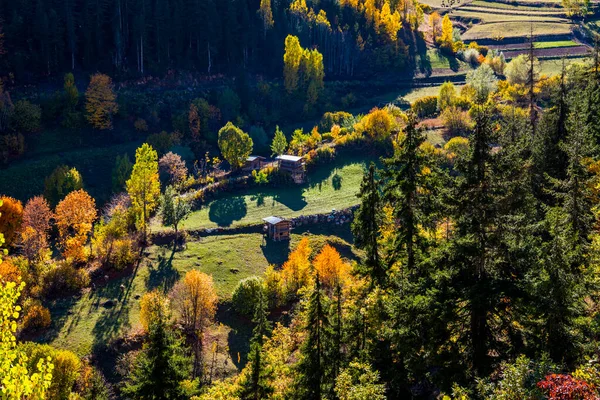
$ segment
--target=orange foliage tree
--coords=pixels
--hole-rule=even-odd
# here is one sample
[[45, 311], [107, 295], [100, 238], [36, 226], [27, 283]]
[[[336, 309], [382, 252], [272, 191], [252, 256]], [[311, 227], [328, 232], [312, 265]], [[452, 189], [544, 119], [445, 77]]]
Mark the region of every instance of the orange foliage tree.
[[0, 196], [0, 231], [4, 236], [6, 244], [10, 246], [14, 243], [21, 226], [23, 217], [23, 207], [20, 201], [8, 196]]
[[143, 295], [140, 301], [140, 321], [145, 331], [148, 331], [149, 326], [158, 319], [159, 314], [168, 317], [170, 314], [170, 304], [169, 299], [157, 290], [154, 290]]
[[304, 237], [300, 242], [294, 251], [290, 254], [288, 259], [284, 264], [282, 270], [282, 275], [286, 291], [296, 294], [299, 289], [308, 283], [311, 265], [310, 264], [310, 257], [312, 250], [308, 238]]
[[21, 278], [21, 273], [17, 266], [12, 262], [10, 258], [0, 260], [0, 283], [12, 282], [19, 283]]
[[331, 289], [335, 288], [338, 284], [340, 285], [349, 277], [350, 271], [350, 265], [343, 261], [340, 255], [335, 248], [334, 248], [327, 243], [313, 261], [313, 265], [316, 271], [319, 275], [320, 279], [324, 286]]
[[51, 221], [53, 214], [47, 201], [41, 196], [36, 196], [27, 201], [23, 211], [23, 221], [20, 236], [20, 243], [23, 254], [30, 262], [36, 259], [40, 259], [44, 251], [48, 249], [48, 232], [51, 227]]
[[57, 206], [56, 209], [56, 223], [59, 233], [60, 244], [62, 248], [64, 257], [76, 261], [86, 261], [84, 246], [87, 240], [89, 234], [92, 230], [93, 223], [96, 218], [97, 214], [95, 206], [95, 200], [86, 192], [82, 189], [69, 193]]
[[112, 129], [112, 115], [118, 111], [118, 106], [116, 102], [116, 96], [111, 78], [103, 74], [94, 74], [91, 78], [90, 83], [86, 92], [86, 103], [87, 119], [93, 127], [101, 130]]

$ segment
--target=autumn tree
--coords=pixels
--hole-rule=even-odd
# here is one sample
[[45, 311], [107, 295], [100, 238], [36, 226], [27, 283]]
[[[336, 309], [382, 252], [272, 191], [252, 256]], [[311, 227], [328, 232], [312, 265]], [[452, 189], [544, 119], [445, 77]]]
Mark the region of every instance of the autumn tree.
[[336, 286], [341, 285], [349, 277], [351, 268], [349, 264], [343, 261], [337, 250], [327, 243], [323, 248], [315, 257], [313, 261], [313, 265], [320, 277], [324, 287], [325, 287], [332, 291]]
[[216, 309], [218, 299], [212, 277], [197, 270], [192, 270], [187, 273], [183, 279], [176, 284], [172, 291], [171, 297], [185, 329], [189, 334], [193, 335], [194, 339], [193, 349], [194, 351], [194, 376], [200, 376], [202, 369], [202, 343], [205, 329], [213, 321]]
[[168, 298], [160, 293], [157, 289], [144, 294], [140, 301], [140, 322], [144, 330], [148, 331], [151, 324], [155, 323], [159, 316], [159, 315], [166, 316], [170, 314], [170, 302]]
[[36, 196], [27, 201], [23, 211], [23, 218], [22, 229], [20, 235], [20, 246], [23, 253], [30, 262], [42, 258], [43, 253], [49, 248], [48, 236], [51, 226], [51, 221], [53, 214], [47, 201], [41, 196]]
[[263, 23], [264, 35], [271, 28], [272, 28], [274, 24], [273, 15], [271, 4], [271, 0], [260, 0], [260, 7], [258, 13]]
[[21, 307], [16, 304], [24, 287], [24, 283], [7, 282], [0, 284], [0, 374], [2, 381], [0, 392], [2, 398], [11, 399], [45, 399], [48, 390], [52, 382], [52, 375], [53, 365], [49, 359], [40, 360], [35, 367], [35, 373], [29, 365], [29, 359], [25, 352], [18, 347], [15, 335], [17, 328], [16, 322], [20, 315]]
[[19, 200], [6, 196], [0, 196], [0, 232], [3, 233], [6, 245], [11, 246], [15, 244], [22, 224], [23, 216], [23, 205]]
[[160, 199], [160, 215], [164, 226], [170, 226], [174, 228], [176, 237], [178, 236], [178, 228], [180, 223], [188, 217], [191, 212], [191, 205], [189, 199], [179, 196], [176, 190], [172, 186], [168, 186]]
[[109, 130], [113, 128], [112, 117], [118, 110], [118, 106], [116, 102], [116, 96], [111, 78], [103, 74], [94, 74], [91, 78], [90, 83], [86, 92], [86, 108], [88, 121], [94, 128], [102, 130]]
[[439, 41], [442, 47], [452, 51], [453, 47], [453, 28], [452, 23], [449, 17], [449, 14], [445, 14], [442, 20], [442, 30], [441, 35]]
[[81, 189], [68, 194], [57, 206], [55, 212], [56, 225], [58, 229], [60, 244], [63, 254], [66, 259], [72, 259], [76, 261], [85, 261], [86, 257], [84, 249], [88, 236], [92, 231], [93, 223], [97, 216], [95, 201], [86, 191]]
[[44, 196], [48, 201], [51, 206], [55, 206], [58, 202], [71, 192], [83, 188], [83, 180], [81, 175], [77, 169], [63, 165], [57, 167], [52, 173], [52, 174], [45, 179], [44, 190]]
[[169, 152], [161, 157], [159, 161], [159, 171], [164, 174], [168, 176], [168, 180], [170, 184], [176, 186], [182, 184], [186, 179], [188, 174], [188, 170], [185, 163], [182, 159], [177, 153]]
[[300, 64], [304, 53], [299, 41], [298, 37], [289, 34], [285, 40], [284, 67], [284, 84], [288, 93], [294, 93], [298, 87], [299, 79], [299, 74]]
[[157, 206], [160, 193], [160, 186], [158, 168], [158, 158], [157, 153], [149, 144], [145, 143], [136, 150], [136, 161], [133, 167], [130, 179], [126, 182], [127, 191], [131, 199], [138, 226], [146, 235], [147, 222], [151, 213]]
[[305, 286], [308, 282], [311, 265], [310, 264], [310, 257], [312, 249], [308, 238], [304, 236], [294, 251], [291, 252], [287, 260], [282, 267], [282, 272], [283, 280], [286, 286], [286, 290], [291, 294], [295, 296], [299, 289]]
[[249, 155], [251, 154], [253, 147], [253, 142], [249, 135], [230, 122], [228, 122], [224, 127], [219, 130], [218, 137], [218, 142], [219, 148], [225, 160], [229, 162], [231, 168], [235, 170], [241, 168]]
[[433, 43], [435, 43], [439, 35], [441, 35], [441, 18], [438, 12], [432, 12], [429, 17], [429, 24], [431, 28], [432, 32], [432, 39]]
[[272, 142], [271, 147], [272, 155], [276, 155], [278, 156], [284, 154], [287, 149], [288, 145], [287, 140], [284, 133], [280, 130], [279, 126], [276, 126], [275, 134]]

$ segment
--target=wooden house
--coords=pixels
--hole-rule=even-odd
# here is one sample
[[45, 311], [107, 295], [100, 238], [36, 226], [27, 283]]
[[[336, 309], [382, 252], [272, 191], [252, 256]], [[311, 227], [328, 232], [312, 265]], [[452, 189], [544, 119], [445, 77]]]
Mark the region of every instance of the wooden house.
[[304, 183], [306, 175], [305, 170], [305, 164], [303, 158], [298, 156], [286, 155], [281, 155], [276, 158], [277, 162], [278, 160], [280, 170], [290, 173], [295, 183]]
[[259, 156], [254, 156], [252, 155], [247, 158], [242, 170], [247, 171], [260, 170], [262, 167], [265, 160], [265, 157]]
[[271, 217], [263, 218], [265, 225], [264, 229], [267, 237], [275, 241], [289, 240], [292, 227], [292, 222], [278, 217], [272, 216]]

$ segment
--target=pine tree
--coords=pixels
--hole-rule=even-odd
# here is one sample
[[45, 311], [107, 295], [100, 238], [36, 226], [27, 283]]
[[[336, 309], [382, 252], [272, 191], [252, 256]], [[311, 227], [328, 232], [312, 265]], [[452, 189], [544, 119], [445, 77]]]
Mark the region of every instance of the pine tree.
[[370, 275], [373, 281], [381, 285], [385, 282], [386, 272], [379, 254], [380, 252], [378, 240], [380, 235], [380, 228], [382, 221], [382, 203], [379, 186], [375, 176], [375, 165], [371, 162], [368, 172], [364, 175], [359, 192], [357, 196], [361, 199], [361, 203], [359, 207], [355, 212], [352, 227], [356, 247], [365, 250], [366, 256], [365, 261], [366, 273]]
[[271, 384], [273, 379], [272, 372], [269, 366], [264, 364], [262, 349], [264, 342], [264, 338], [271, 332], [271, 325], [268, 319], [268, 310], [264, 292], [260, 290], [255, 312], [254, 320], [255, 326], [253, 332], [253, 337], [251, 343], [249, 356], [250, 376], [244, 376], [240, 384], [240, 398], [244, 400], [253, 400], [266, 399], [273, 391]]
[[150, 321], [148, 339], [137, 359], [123, 389], [124, 394], [137, 399], [176, 399], [182, 397], [181, 382], [188, 377], [191, 371], [189, 359], [184, 356], [181, 341], [172, 333], [168, 324], [168, 317], [161, 308], [157, 308], [157, 316]]
[[422, 147], [425, 140], [424, 131], [416, 127], [416, 118], [413, 113], [409, 113], [407, 126], [393, 157], [384, 161], [385, 168], [383, 172], [384, 185], [383, 192], [384, 201], [393, 207], [393, 214], [397, 226], [390, 251], [388, 263], [392, 264], [399, 261], [404, 261], [403, 267], [410, 273], [414, 273], [417, 265], [419, 254], [427, 248], [428, 244], [422, 230], [435, 228], [434, 216], [437, 202], [437, 174], [435, 165], [431, 163]]
[[329, 327], [329, 320], [326, 312], [325, 297], [322, 291], [319, 277], [316, 273], [314, 287], [310, 293], [306, 307], [304, 328], [307, 333], [306, 338], [301, 348], [301, 357], [296, 367], [297, 374], [297, 393], [300, 398], [308, 400], [321, 400], [324, 395], [324, 384], [327, 382], [325, 378], [328, 374], [327, 369], [329, 366], [326, 359], [326, 352], [327, 338]]

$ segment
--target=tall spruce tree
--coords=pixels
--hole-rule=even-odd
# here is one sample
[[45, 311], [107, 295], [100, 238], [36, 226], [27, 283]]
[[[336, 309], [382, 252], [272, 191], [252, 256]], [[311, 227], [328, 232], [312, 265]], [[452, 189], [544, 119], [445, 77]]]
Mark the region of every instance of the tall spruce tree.
[[352, 226], [352, 231], [356, 246], [365, 251], [364, 272], [371, 277], [372, 281], [377, 283], [382, 286], [386, 276], [386, 272], [380, 256], [379, 241], [380, 229], [383, 218], [382, 201], [380, 193], [379, 185], [375, 177], [376, 171], [374, 163], [370, 163], [368, 172], [364, 175], [359, 192], [357, 196], [361, 201], [359, 208], [355, 211]]
[[309, 400], [320, 400], [324, 397], [327, 381], [329, 365], [327, 358], [327, 348], [330, 326], [327, 312], [326, 297], [322, 290], [319, 276], [317, 272], [314, 281], [314, 286], [308, 297], [305, 313], [304, 328], [306, 332], [306, 338], [303, 343], [300, 351], [301, 355], [296, 368], [297, 373], [296, 392], [299, 398]]

